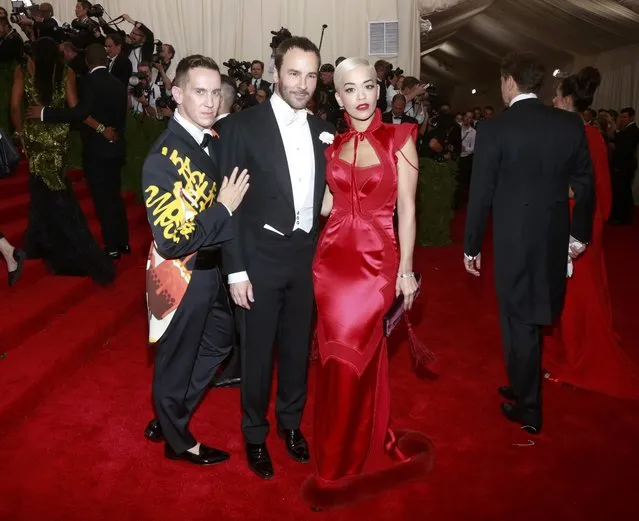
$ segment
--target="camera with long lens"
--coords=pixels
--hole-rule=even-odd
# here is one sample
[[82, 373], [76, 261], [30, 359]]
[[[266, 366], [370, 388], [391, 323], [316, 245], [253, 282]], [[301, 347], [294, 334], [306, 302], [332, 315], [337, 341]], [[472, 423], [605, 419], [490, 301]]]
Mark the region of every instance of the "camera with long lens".
[[12, 10], [10, 14], [10, 21], [15, 24], [19, 24], [21, 20], [22, 14], [29, 18], [33, 18], [32, 11], [38, 9], [39, 5], [34, 3], [29, 0], [12, 0], [11, 2]]
[[387, 64], [386, 67], [385, 73], [385, 77], [388, 81], [389, 80], [394, 77], [398, 77], [403, 75], [404, 74], [404, 70], [398, 67], [394, 70], [392, 64]]
[[239, 61], [232, 58], [222, 64], [228, 69], [228, 76], [240, 82], [249, 82], [253, 79], [250, 71], [251, 63], [246, 61]]
[[162, 59], [161, 55], [163, 48], [164, 43], [160, 40], [155, 40], [154, 44], [155, 46], [155, 51], [153, 55], [152, 54], [151, 62], [154, 63], [161, 63]]
[[282, 27], [277, 31], [271, 31], [272, 39], [270, 45], [271, 49], [275, 49], [284, 41], [288, 39], [292, 38], [292, 34], [287, 28]]
[[165, 91], [163, 91], [160, 97], [155, 100], [155, 104], [157, 108], [167, 108], [173, 111], [175, 111], [177, 107], [177, 103], [170, 94]]
[[129, 80], [129, 84], [132, 88], [131, 93], [133, 97], [138, 98], [142, 97], [145, 93], [146, 89], [144, 85], [142, 84], [142, 80], [147, 79], [147, 74], [140, 72], [136, 72], [131, 76]]

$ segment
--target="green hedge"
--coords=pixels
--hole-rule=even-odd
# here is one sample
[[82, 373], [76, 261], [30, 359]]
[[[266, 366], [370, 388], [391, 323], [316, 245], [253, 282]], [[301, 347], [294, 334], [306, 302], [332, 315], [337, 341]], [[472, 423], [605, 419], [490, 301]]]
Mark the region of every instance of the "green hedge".
[[417, 243], [423, 246], [440, 246], [450, 244], [451, 240], [450, 224], [454, 213], [452, 209], [454, 195], [457, 184], [456, 180], [457, 166], [454, 161], [442, 162], [437, 162], [427, 158], [420, 158], [420, 168], [416, 200], [417, 226]]

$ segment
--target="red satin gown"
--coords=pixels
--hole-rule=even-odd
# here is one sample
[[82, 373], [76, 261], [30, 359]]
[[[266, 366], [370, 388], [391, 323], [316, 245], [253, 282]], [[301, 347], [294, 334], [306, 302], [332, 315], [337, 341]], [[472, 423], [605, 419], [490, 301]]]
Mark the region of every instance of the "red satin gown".
[[[430, 459], [426, 462], [413, 454], [429, 452], [428, 441], [414, 436], [412, 440], [413, 457], [402, 454], [401, 435], [390, 430], [390, 402], [387, 347], [382, 325], [383, 316], [394, 300], [399, 254], [393, 223], [393, 217], [397, 199], [397, 172], [395, 155], [409, 139], [416, 137], [416, 126], [411, 124], [393, 125], [381, 123], [381, 113], [377, 111], [368, 129], [362, 133], [354, 131], [347, 116], [350, 131], [337, 136], [327, 151], [327, 181], [334, 198], [333, 209], [320, 238], [313, 266], [314, 288], [317, 305], [317, 336], [319, 360], [316, 382], [313, 441], [318, 473], [304, 486], [303, 495], [310, 504], [324, 508], [339, 506], [379, 492], [387, 486], [402, 481], [402, 474], [419, 474], [430, 470]], [[372, 146], [380, 162], [368, 167], [355, 167], [356, 158], [340, 158], [342, 145], [354, 138], [355, 157], [365, 139]], [[394, 472], [391, 483], [385, 483], [383, 472], [394, 460], [406, 462], [406, 472]]]
[[583, 255], [573, 262], [573, 276], [568, 280], [564, 308], [559, 323], [552, 328], [551, 336], [545, 338], [544, 353], [544, 366], [550, 374], [550, 378], [571, 384], [577, 387], [614, 396], [639, 399], [639, 379], [637, 370], [621, 349], [614, 329], [602, 243], [603, 228], [611, 209], [611, 189], [607, 150], [602, 136], [595, 127], [585, 126], [595, 176], [596, 206], [594, 217], [592, 240]]

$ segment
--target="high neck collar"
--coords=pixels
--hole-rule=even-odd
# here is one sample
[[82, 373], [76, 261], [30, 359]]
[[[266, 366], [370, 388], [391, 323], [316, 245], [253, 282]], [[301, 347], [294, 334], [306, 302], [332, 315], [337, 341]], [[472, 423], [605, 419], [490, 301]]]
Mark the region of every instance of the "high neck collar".
[[372, 132], [379, 128], [382, 124], [382, 120], [381, 111], [378, 109], [376, 109], [368, 127], [363, 131], [359, 131], [354, 128], [352, 124], [352, 120], [350, 116], [347, 112], [344, 113], [345, 119], [349, 129], [349, 133], [358, 134], [364, 135]]

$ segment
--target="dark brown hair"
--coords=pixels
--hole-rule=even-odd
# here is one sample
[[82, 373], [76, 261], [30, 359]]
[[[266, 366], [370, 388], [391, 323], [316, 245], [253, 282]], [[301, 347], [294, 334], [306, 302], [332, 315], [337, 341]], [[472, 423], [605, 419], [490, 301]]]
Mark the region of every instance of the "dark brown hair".
[[521, 93], [538, 93], [545, 77], [545, 68], [534, 53], [522, 52], [520, 53], [512, 53], [506, 56], [502, 61], [500, 70], [502, 78], [512, 77], [519, 89]]
[[576, 74], [571, 75], [563, 79], [560, 84], [559, 89], [564, 97], [571, 96], [575, 109], [579, 112], [583, 112], [591, 106], [595, 92], [601, 82], [601, 75], [598, 69], [589, 66], [582, 69]]
[[203, 68], [220, 72], [218, 64], [211, 58], [200, 55], [191, 55], [182, 59], [178, 64], [173, 82], [177, 87], [184, 88], [188, 75], [189, 71], [196, 68]]
[[315, 44], [312, 41], [305, 37], [294, 36], [285, 40], [276, 48], [274, 55], [274, 61], [275, 67], [278, 73], [280, 72], [285, 54], [292, 49], [299, 49], [305, 52], [314, 53], [318, 59], [318, 69], [321, 62], [321, 58], [319, 50]]

